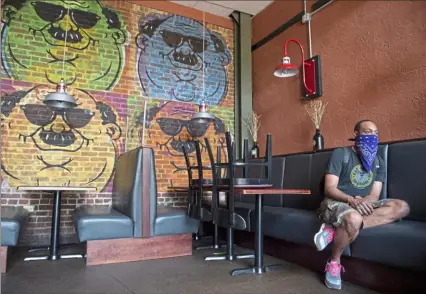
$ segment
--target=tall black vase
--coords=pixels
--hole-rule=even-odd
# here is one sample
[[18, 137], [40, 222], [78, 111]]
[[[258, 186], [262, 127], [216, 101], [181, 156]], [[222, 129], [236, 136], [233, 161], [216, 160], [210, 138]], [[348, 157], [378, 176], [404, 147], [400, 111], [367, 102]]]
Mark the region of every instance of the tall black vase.
[[257, 142], [254, 142], [253, 146], [251, 150], [251, 157], [254, 158], [258, 158], [259, 156], [259, 148]]
[[313, 138], [313, 150], [316, 151], [324, 149], [324, 139], [322, 135], [321, 134], [319, 129], [316, 129], [316, 132]]

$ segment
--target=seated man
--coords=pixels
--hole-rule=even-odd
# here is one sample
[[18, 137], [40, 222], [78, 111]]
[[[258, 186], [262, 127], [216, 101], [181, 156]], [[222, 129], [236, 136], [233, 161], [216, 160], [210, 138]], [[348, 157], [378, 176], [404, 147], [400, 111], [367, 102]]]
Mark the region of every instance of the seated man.
[[354, 147], [339, 148], [334, 151], [329, 162], [325, 177], [325, 183], [324, 190], [325, 198], [318, 211], [319, 216], [323, 223], [319, 231], [313, 239], [318, 250], [322, 250], [333, 240], [332, 254], [326, 265], [325, 283], [327, 287], [334, 289], [341, 289], [341, 272], [343, 268], [340, 263], [340, 258], [343, 252], [356, 237], [361, 229], [387, 224], [398, 220], [408, 215], [410, 206], [402, 200], [390, 199], [379, 200], [382, 188], [386, 175], [385, 165], [383, 159], [376, 155], [378, 150], [378, 128], [372, 120], [364, 120], [357, 123], [354, 129], [355, 143]]

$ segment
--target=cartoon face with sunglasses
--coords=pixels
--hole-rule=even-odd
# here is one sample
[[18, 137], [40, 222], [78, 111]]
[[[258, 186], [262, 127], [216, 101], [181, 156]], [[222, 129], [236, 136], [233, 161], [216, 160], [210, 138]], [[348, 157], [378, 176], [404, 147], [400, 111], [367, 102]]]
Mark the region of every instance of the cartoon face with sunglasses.
[[[140, 21], [139, 28], [139, 33], [136, 38], [136, 44], [139, 49], [139, 55], [137, 63], [137, 69], [144, 95], [151, 98], [158, 98], [175, 101], [198, 103], [204, 98], [206, 103], [210, 105], [216, 105], [226, 96], [228, 87], [227, 66], [231, 61], [231, 54], [227, 47], [226, 43], [220, 34], [211, 31], [196, 20], [176, 15], [161, 16], [157, 15], [150, 15]], [[161, 63], [161, 68], [157, 65]]]
[[[62, 76], [62, 68], [64, 63], [66, 83], [81, 88], [93, 90], [104, 90], [111, 89], [119, 78], [123, 67], [124, 44], [127, 36], [123, 22], [114, 11], [105, 7], [97, 0], [69, 0], [65, 1], [51, 0], [5, 0], [2, 9], [2, 21], [4, 25], [2, 32], [2, 65], [10, 77], [20, 80], [25, 80], [38, 83], [50, 83], [57, 84]], [[64, 57], [65, 40], [67, 49]], [[24, 49], [20, 44], [28, 44]]]
[[117, 115], [111, 107], [103, 102], [97, 101], [88, 93], [80, 90], [73, 90], [69, 92], [77, 98], [78, 107], [65, 110], [48, 107], [41, 102], [47, 93], [53, 90], [46, 86], [38, 86], [26, 92], [21, 92], [21, 97], [15, 93], [2, 95], [2, 136], [3, 140], [2, 153], [2, 176], [7, 179], [9, 186], [28, 185], [93, 186], [101, 190], [105, 187], [112, 174], [116, 157], [118, 153], [116, 141], [121, 137], [121, 129], [118, 124]]

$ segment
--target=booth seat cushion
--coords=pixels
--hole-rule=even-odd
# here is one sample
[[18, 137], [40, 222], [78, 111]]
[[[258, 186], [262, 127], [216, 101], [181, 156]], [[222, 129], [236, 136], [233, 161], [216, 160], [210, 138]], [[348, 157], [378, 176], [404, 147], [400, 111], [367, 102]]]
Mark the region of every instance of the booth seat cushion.
[[189, 218], [185, 209], [172, 208], [166, 207], [157, 208], [157, 216], [155, 220], [154, 233], [155, 236], [184, 234], [195, 233], [198, 231], [199, 221], [194, 219]]
[[27, 219], [28, 215], [28, 211], [21, 207], [8, 207], [3, 206], [1, 209], [1, 246], [16, 246], [18, 242], [18, 239], [20, 231]]
[[[321, 223], [317, 216], [315, 211], [306, 210], [293, 208], [265, 206], [264, 208], [263, 221], [264, 234], [271, 237], [300, 244], [314, 246], [314, 236], [320, 228]], [[253, 228], [256, 221], [255, 217], [255, 213], [251, 213], [251, 223]], [[345, 255], [350, 255], [349, 247], [342, 253]], [[331, 251], [331, 245], [329, 245], [326, 250]]]
[[355, 241], [351, 244], [351, 250], [352, 256], [363, 259], [384, 264], [401, 268], [426, 271], [426, 223], [406, 220], [397, 222], [386, 225], [371, 228], [363, 229]]
[[103, 207], [92, 206], [88, 207], [80, 207], [76, 209], [73, 214], [73, 219], [78, 237], [81, 243], [90, 240], [103, 240], [108, 239], [131, 238], [133, 237], [133, 221], [127, 216], [109, 207]]
[[247, 228], [245, 229], [252, 232], [254, 231], [254, 227], [252, 222], [251, 221], [251, 215], [252, 213], [255, 209], [255, 204], [251, 203], [241, 202], [235, 202], [235, 212], [241, 216], [246, 222]]
[[[250, 216], [251, 212], [255, 210], [255, 204], [253, 203], [237, 201], [234, 204], [235, 209], [235, 213], [239, 214], [246, 222], [247, 227], [246, 230], [251, 231], [253, 231], [252, 228], [250, 221]], [[227, 208], [227, 198], [225, 194], [224, 193], [220, 193], [219, 198], [219, 206], [223, 208]], [[204, 204], [207, 209], [211, 211], [211, 197], [206, 197], [204, 200]]]

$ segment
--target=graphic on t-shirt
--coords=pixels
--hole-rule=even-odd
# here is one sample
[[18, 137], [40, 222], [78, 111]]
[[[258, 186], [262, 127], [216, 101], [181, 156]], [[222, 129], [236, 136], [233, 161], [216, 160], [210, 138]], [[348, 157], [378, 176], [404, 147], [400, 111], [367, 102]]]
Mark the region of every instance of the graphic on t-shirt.
[[371, 170], [368, 174], [363, 170], [360, 164], [359, 164], [355, 166], [354, 166], [350, 174], [350, 179], [353, 186], [359, 189], [362, 189], [367, 187], [372, 183], [373, 179], [373, 173]]

